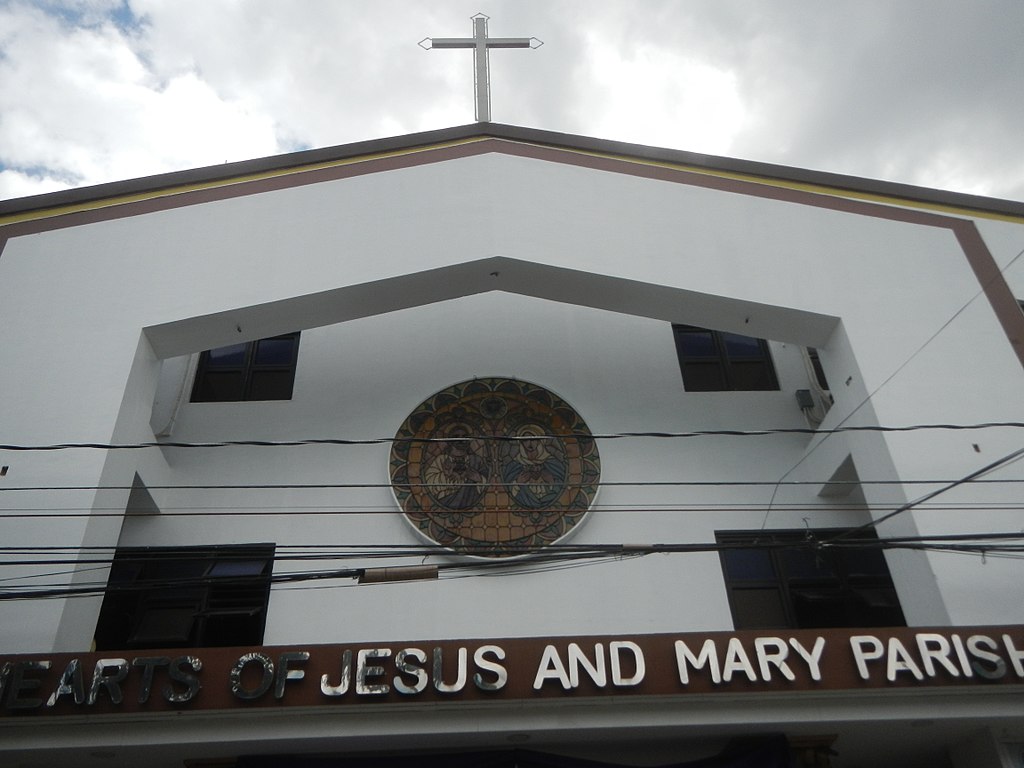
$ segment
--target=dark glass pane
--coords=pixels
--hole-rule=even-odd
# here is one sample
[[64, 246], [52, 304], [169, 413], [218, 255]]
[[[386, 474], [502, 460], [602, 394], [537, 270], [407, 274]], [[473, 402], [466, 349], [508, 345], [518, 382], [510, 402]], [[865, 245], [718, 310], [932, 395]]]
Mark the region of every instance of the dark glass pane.
[[258, 371], [252, 371], [248, 400], [287, 400], [291, 398], [293, 385], [294, 371], [290, 370]]
[[712, 332], [708, 331], [677, 331], [676, 335], [677, 345], [680, 354], [687, 358], [702, 357], [717, 357], [718, 355]]
[[684, 387], [686, 391], [692, 392], [705, 391], [723, 391], [727, 388], [724, 372], [721, 365], [715, 361], [710, 363], [687, 363], [682, 368]]
[[806, 550], [799, 550], [787, 549], [780, 552], [786, 578], [791, 579], [835, 579], [836, 575], [830, 558], [817, 552]]
[[212, 615], [205, 619], [200, 645], [208, 647], [226, 647], [238, 645], [256, 645], [262, 643], [263, 627], [263, 620], [262, 611], [216, 614]]
[[859, 617], [859, 622], [858, 626], [869, 627], [891, 627], [906, 626], [906, 621], [901, 609], [898, 605], [887, 607], [870, 607], [862, 611]]
[[765, 353], [759, 339], [737, 334], [722, 332], [721, 336], [727, 355], [731, 358], [763, 358]]
[[886, 587], [878, 587], [874, 588], [855, 588], [853, 592], [862, 604], [871, 609], [887, 609], [898, 608], [898, 599], [894, 589]]
[[[722, 550], [723, 567], [737, 628], [773, 628], [777, 627], [816, 628], [906, 626], [905, 620], [885, 562], [883, 551], [876, 547], [817, 551], [801, 546], [807, 533], [801, 531], [753, 532], [718, 536], [723, 547], [739, 541], [752, 543], [767, 538], [781, 546], [770, 551], [770, 557], [778, 572], [761, 576], [766, 564], [759, 556], [769, 556], [769, 550]], [[840, 531], [818, 531], [819, 538], [830, 538]], [[846, 540], [857, 544], [871, 538], [860, 532], [857, 539]]]
[[241, 366], [245, 361], [247, 343], [242, 343], [209, 350], [207, 354], [206, 364], [210, 367]]
[[[121, 575], [121, 589], [109, 589], [103, 601], [95, 634], [96, 650], [117, 650], [131, 648], [194, 647], [206, 644], [220, 646], [261, 644], [274, 547], [269, 544], [241, 547], [194, 547], [181, 549], [161, 548], [121, 551], [115, 556], [113, 569]], [[213, 642], [205, 642], [208, 633]]]
[[194, 402], [229, 402], [243, 400], [244, 382], [242, 371], [224, 371], [208, 370], [197, 379], [196, 387], [192, 398]]
[[201, 559], [170, 559], [153, 555], [153, 559], [149, 562], [146, 572], [146, 578], [150, 580], [176, 580], [201, 578], [205, 573], [209, 564]]
[[214, 577], [226, 577], [257, 576], [261, 575], [266, 563], [262, 560], [252, 560], [242, 561], [224, 560], [216, 563], [210, 571], [209, 576]]
[[742, 550], [724, 550], [723, 554], [728, 578], [735, 580], [774, 580], [775, 573], [770, 553], [767, 549], [744, 549]]
[[128, 639], [132, 645], [157, 647], [165, 645], [170, 646], [186, 643], [190, 640], [195, 619], [195, 609], [191, 607], [155, 608], [146, 611], [140, 618], [136, 629]]
[[782, 598], [778, 590], [774, 588], [759, 588], [757, 589], [733, 589], [732, 594], [732, 605], [734, 612], [734, 621], [736, 629], [762, 629], [787, 628], [789, 624]]
[[132, 583], [141, 576], [143, 565], [143, 560], [133, 558], [123, 560], [115, 559], [112, 565], [108, 578], [108, 584], [112, 586], [116, 585]]
[[125, 649], [132, 623], [138, 609], [139, 597], [137, 593], [132, 592], [108, 591], [104, 597], [98, 620], [94, 638], [96, 650]]
[[853, 610], [850, 599], [837, 589], [792, 589], [790, 593], [794, 614], [796, 628], [829, 628], [863, 626], [861, 612]]
[[890, 577], [883, 551], [879, 548], [866, 548], [862, 549], [854, 549], [840, 550], [838, 554], [847, 574], [852, 578], [876, 578], [881, 577], [888, 581]]
[[290, 365], [293, 359], [293, 350], [298, 337], [288, 336], [261, 340], [257, 342], [254, 363], [258, 365]]
[[778, 388], [769, 362], [762, 360], [747, 362], [731, 362], [730, 368], [731, 380], [731, 389], [741, 391], [759, 391], [774, 390]]

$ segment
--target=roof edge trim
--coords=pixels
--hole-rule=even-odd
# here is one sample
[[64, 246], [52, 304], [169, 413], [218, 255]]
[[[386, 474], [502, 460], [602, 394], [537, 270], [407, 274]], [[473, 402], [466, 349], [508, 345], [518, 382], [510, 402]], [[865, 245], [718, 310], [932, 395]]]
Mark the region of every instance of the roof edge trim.
[[461, 126], [235, 162], [0, 201], [0, 226], [85, 209], [177, 194], [204, 188], [225, 186], [265, 178], [496, 138], [539, 145], [578, 153], [612, 157], [619, 160], [677, 168], [681, 170], [818, 193], [836, 195], [987, 218], [1024, 220], [1024, 203], [1000, 199], [752, 161], [661, 148], [494, 123], [475, 123]]

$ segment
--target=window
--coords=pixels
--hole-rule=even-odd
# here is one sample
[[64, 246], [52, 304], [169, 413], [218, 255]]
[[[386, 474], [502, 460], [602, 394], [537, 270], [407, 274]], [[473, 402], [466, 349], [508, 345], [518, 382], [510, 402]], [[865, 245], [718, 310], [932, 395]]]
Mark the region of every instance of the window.
[[191, 397], [192, 402], [229, 402], [291, 399], [296, 366], [299, 332], [208, 350], [201, 354]]
[[[736, 629], [861, 627], [904, 626], [905, 622], [883, 553], [876, 536], [869, 532], [859, 532], [842, 541], [847, 546], [816, 550], [806, 546], [808, 531], [760, 531], [756, 532], [719, 532], [716, 539], [724, 547], [720, 553], [731, 608]], [[812, 532], [819, 540], [846, 532], [833, 529]]]
[[807, 358], [810, 364], [814, 377], [814, 381], [820, 390], [827, 393], [830, 389], [818, 351], [815, 348], [809, 347], [806, 350]]
[[272, 544], [175, 548], [134, 548], [118, 550], [113, 561], [95, 635], [96, 650], [115, 650], [137, 648], [215, 647], [262, 644], [274, 550]]
[[676, 347], [684, 384], [686, 391], [777, 390], [779, 386], [766, 341], [742, 335], [688, 326], [673, 324]]

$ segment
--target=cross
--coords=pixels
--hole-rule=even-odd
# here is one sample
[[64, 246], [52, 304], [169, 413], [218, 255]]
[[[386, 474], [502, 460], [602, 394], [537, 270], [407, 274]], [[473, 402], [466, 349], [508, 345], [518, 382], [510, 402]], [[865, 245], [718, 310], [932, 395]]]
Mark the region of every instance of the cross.
[[[474, 35], [470, 38], [425, 38], [418, 44], [426, 49], [445, 48], [472, 48], [474, 52], [475, 86], [476, 107], [475, 112], [477, 122], [490, 122], [489, 48], [536, 48], [544, 43], [536, 38], [488, 38], [487, 31], [488, 16], [479, 13], [472, 17], [474, 24]], [[430, 45], [423, 45], [429, 41]]]

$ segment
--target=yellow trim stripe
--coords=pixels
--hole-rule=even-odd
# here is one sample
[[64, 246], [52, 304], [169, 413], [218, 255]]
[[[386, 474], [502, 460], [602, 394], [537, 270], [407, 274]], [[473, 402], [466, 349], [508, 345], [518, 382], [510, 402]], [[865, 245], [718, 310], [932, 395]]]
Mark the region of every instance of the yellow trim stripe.
[[1016, 223], [1024, 223], [1024, 216], [987, 211], [952, 205], [913, 200], [896, 196], [865, 192], [806, 182], [799, 182], [670, 162], [650, 160], [629, 156], [570, 148], [483, 135], [428, 145], [260, 172], [192, 184], [175, 186], [135, 194], [123, 195], [4, 216], [0, 216], [0, 226], [55, 217], [74, 213], [101, 209], [148, 200], [171, 197], [192, 192], [294, 175], [320, 170], [476, 143], [491, 140], [505, 141], [544, 148], [552, 148], [576, 154], [640, 165], [663, 168], [766, 186], [858, 200], [972, 218], [979, 218]]
[[684, 171], [706, 176], [728, 179], [771, 187], [788, 189], [817, 194], [854, 199], [907, 208], [918, 209], [973, 218], [983, 218], [1024, 224], [1024, 215], [1007, 214], [960, 206], [916, 200], [892, 195], [864, 192], [821, 184], [793, 181], [757, 175], [654, 160], [647, 160], [631, 156], [619, 155], [569, 148], [560, 148], [569, 152], [601, 158], [618, 160], [635, 164]]
[[97, 210], [136, 202], [169, 197], [210, 189], [225, 187], [257, 181], [366, 162], [484, 141], [490, 137], [481, 136], [473, 138], [386, 152], [369, 154], [230, 177], [192, 184], [174, 186], [133, 194], [114, 196], [80, 203], [41, 209], [0, 217], [0, 226], [48, 218], [86, 211]]

